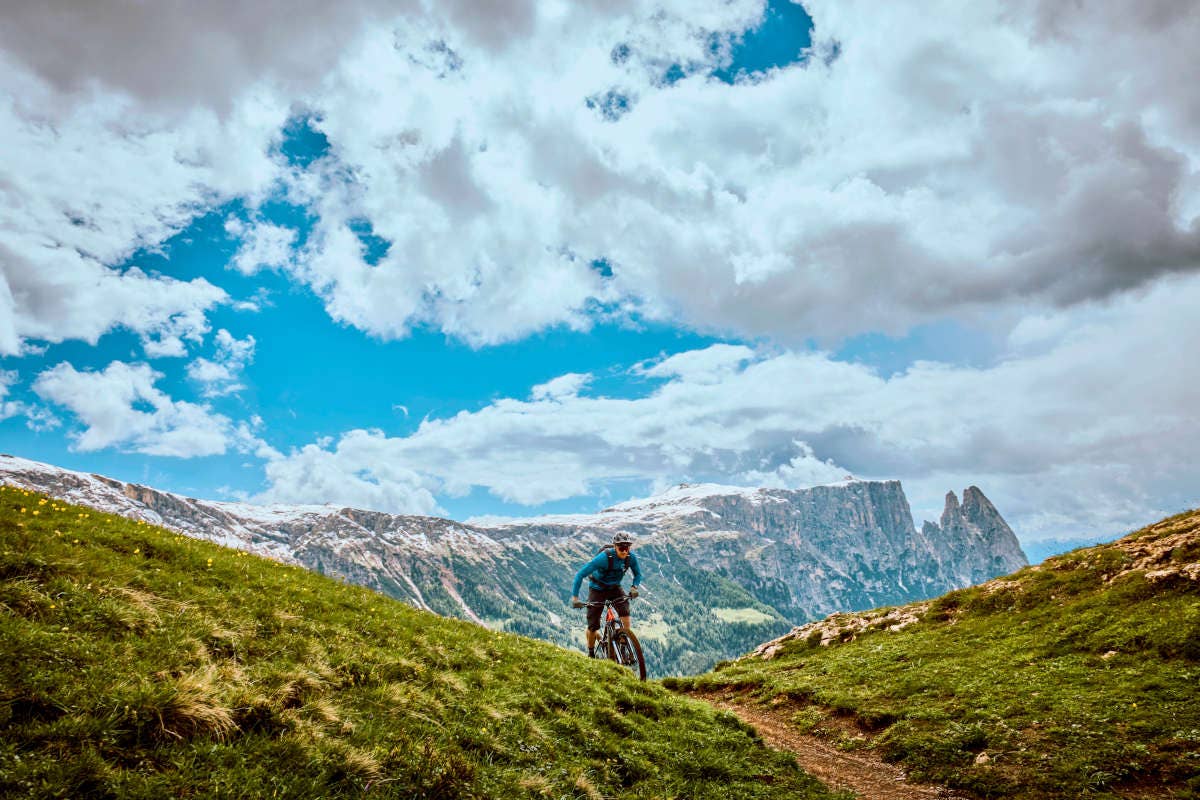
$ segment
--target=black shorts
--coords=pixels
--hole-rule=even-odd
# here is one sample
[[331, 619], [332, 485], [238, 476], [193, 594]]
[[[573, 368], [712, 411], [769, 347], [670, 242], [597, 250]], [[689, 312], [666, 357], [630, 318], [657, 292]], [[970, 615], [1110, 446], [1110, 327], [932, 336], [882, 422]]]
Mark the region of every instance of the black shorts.
[[601, 617], [603, 609], [603, 602], [610, 599], [614, 600], [614, 608], [619, 616], [626, 617], [630, 614], [628, 598], [620, 585], [607, 588], [597, 588], [593, 585], [590, 589], [588, 597], [587, 618], [588, 630], [597, 631], [601, 628]]

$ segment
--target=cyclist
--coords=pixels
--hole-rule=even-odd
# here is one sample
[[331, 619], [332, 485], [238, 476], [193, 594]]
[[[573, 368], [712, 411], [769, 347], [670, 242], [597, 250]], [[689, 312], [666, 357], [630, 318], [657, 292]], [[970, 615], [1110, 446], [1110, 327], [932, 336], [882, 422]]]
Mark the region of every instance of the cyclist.
[[[587, 637], [588, 657], [595, 658], [595, 647], [600, 627], [602, 608], [605, 600], [611, 599], [625, 629], [630, 630], [629, 598], [636, 598], [639, 593], [641, 574], [636, 555], [632, 551], [632, 538], [628, 533], [618, 532], [613, 536], [611, 546], [607, 546], [581, 568], [575, 576], [572, 588], [572, 606], [579, 609], [585, 605], [578, 596], [583, 579], [587, 577], [591, 580], [587, 605]], [[626, 570], [633, 572], [633, 581], [627, 597], [621, 586]]]

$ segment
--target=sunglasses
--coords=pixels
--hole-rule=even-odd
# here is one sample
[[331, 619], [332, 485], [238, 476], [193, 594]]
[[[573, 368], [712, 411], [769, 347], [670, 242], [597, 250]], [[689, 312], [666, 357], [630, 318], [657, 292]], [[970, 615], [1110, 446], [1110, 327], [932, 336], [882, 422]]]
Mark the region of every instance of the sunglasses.
[[615, 550], [622, 551], [628, 551], [631, 549], [631, 545], [625, 544], [619, 544], [615, 546]]

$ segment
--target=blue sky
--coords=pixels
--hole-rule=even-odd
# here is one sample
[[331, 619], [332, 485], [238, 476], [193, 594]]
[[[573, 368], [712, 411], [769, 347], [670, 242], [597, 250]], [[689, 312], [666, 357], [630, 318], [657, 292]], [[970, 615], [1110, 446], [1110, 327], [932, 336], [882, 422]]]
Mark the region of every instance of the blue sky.
[[[38, 46], [39, 9], [6, 11], [0, 145], [13, 155], [0, 169], [0, 192], [12, 214], [0, 230], [0, 451], [197, 496], [263, 502], [323, 502], [458, 517], [588, 511], [687, 480], [790, 488], [854, 476], [903, 480], [918, 519], [937, 517], [945, 492], [979, 484], [1025, 540], [1118, 533], [1195, 504], [1198, 384], [1187, 364], [1200, 336], [1192, 309], [1200, 294], [1200, 144], [1179, 47], [1200, 24], [1187, 8], [1170, 27], [1038, 6], [1023, 16], [981, 7], [948, 11], [899, 42], [893, 34], [914, 12], [904, 7], [750, 0], [707, 6], [646, 0], [616, 12], [512, 0], [489, 19], [466, 3], [395, 16], [365, 0], [334, 11], [314, 6], [264, 45], [271, 3], [233, 23], [213, 15], [185, 31], [165, 8], [130, 17], [119, 3], [99, 2], [96, 17], [69, 19]], [[75, 39], [97, 44], [76, 60], [55, 56]], [[204, 41], [223, 41], [229, 57], [214, 67]]]

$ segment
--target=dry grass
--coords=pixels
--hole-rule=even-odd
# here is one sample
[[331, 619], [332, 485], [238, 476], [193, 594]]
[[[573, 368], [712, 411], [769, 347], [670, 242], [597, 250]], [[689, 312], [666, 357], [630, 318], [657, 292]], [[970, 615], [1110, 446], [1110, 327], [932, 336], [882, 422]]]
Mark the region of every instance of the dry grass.
[[168, 736], [180, 739], [208, 736], [218, 739], [223, 739], [238, 729], [231, 710], [221, 699], [223, 681], [216, 669], [210, 667], [202, 672], [185, 674], [176, 680], [175, 690], [159, 710], [159, 716], [162, 732]]

